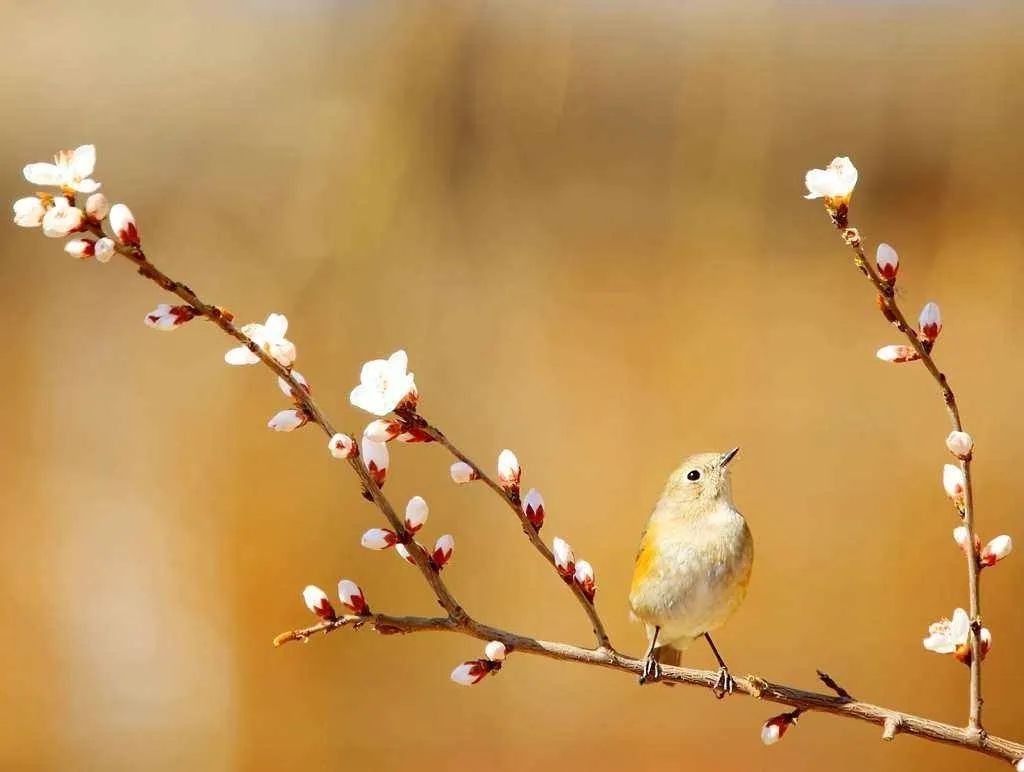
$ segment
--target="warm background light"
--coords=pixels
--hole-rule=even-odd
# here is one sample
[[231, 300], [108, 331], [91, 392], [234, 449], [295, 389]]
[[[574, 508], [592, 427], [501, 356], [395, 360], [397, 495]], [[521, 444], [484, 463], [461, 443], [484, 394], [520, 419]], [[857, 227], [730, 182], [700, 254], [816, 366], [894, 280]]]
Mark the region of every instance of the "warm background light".
[[[369, 418], [346, 404], [362, 361], [407, 347], [427, 415], [488, 467], [510, 446], [547, 503], [546, 539], [563, 535], [597, 570], [599, 606], [617, 645], [639, 653], [644, 637], [627, 619], [626, 596], [638, 534], [667, 474], [687, 453], [740, 446], [734, 493], [754, 532], [757, 554], [748, 602], [716, 640], [735, 671], [816, 688], [815, 668], [825, 668], [856, 696], [956, 723], [966, 721], [967, 669], [920, 647], [929, 622], [967, 602], [963, 560], [950, 535], [956, 521], [940, 484], [948, 424], [934, 385], [918, 366], [880, 364], [873, 351], [896, 340], [818, 203], [802, 201], [804, 171], [845, 153], [862, 172], [851, 213], [871, 248], [886, 240], [901, 253], [901, 299], [913, 316], [928, 299], [941, 303], [945, 327], [935, 352], [960, 394], [966, 425], [976, 438], [978, 523], [983, 538], [1020, 529], [1024, 284], [1020, 206], [1022, 13], [1019, 3], [331, 2], [323, 0], [142, 4], [80, 1], [7, 7], [0, 58], [0, 199], [28, 194], [18, 170], [64, 146], [95, 142], [105, 192], [132, 205], [153, 260], [247, 322], [286, 312], [303, 372], [336, 422], [354, 432]], [[760, 745], [760, 724], [779, 709], [740, 697], [717, 704], [706, 691], [639, 687], [623, 675], [512, 654], [500, 676], [470, 690], [451, 685], [447, 673], [481, 645], [452, 635], [380, 638], [364, 630], [275, 651], [273, 635], [312, 620], [299, 595], [305, 584], [357, 579], [375, 609], [428, 614], [434, 604], [411, 568], [393, 555], [360, 549], [359, 534], [381, 521], [313, 428], [278, 436], [264, 425], [286, 403], [266, 372], [223, 365], [228, 341], [204, 322], [167, 335], [143, 327], [142, 316], [164, 298], [123, 264], [77, 263], [36, 233], [0, 226], [5, 428], [0, 457], [2, 668], [0, 679], [0, 768], [16, 770], [484, 769], [949, 770], [997, 765], [908, 737], [884, 745], [874, 727], [810, 714], [774, 748]], [[588, 642], [584, 616], [483, 486], [455, 488], [437, 447], [398, 447], [386, 491], [400, 504], [416, 493], [430, 502], [429, 538], [451, 531], [459, 544], [446, 576], [469, 610], [486, 621], [543, 637]], [[994, 733], [1022, 737], [1022, 555], [984, 574], [982, 607], [995, 644], [984, 668], [987, 724]], [[711, 667], [711, 654], [698, 645], [686, 662]]]

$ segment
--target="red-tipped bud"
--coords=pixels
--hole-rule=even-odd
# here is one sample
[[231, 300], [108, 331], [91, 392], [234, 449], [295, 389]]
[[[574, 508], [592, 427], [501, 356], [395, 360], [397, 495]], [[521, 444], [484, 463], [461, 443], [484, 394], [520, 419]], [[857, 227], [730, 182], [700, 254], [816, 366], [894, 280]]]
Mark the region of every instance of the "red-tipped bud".
[[128, 246], [139, 246], [140, 242], [139, 235], [135, 220], [128, 207], [119, 203], [111, 207], [109, 214], [110, 225], [116, 237], [121, 244]]
[[465, 484], [480, 478], [479, 475], [473, 467], [466, 463], [461, 461], [457, 461], [451, 465], [450, 471], [450, 475], [453, 481], [457, 484]]
[[279, 412], [272, 417], [268, 423], [268, 427], [274, 431], [283, 432], [289, 432], [301, 427], [307, 423], [309, 419], [304, 410], [298, 409], [288, 409]]
[[[964, 553], [967, 554], [969, 539], [969, 533], [966, 526], [959, 526], [953, 530], [953, 536], [954, 540]], [[981, 546], [980, 539], [976, 533], [973, 540], [974, 542], [974, 549], [976, 553], [980, 551]]]
[[364, 533], [361, 538], [361, 545], [367, 549], [380, 550], [388, 549], [398, 543], [398, 537], [394, 532], [388, 529], [378, 528], [371, 528]]
[[970, 434], [962, 431], [953, 431], [947, 436], [946, 443], [947, 448], [953, 455], [962, 460], [969, 460], [972, 455], [974, 443], [973, 439]]
[[593, 601], [596, 593], [596, 587], [594, 570], [589, 562], [585, 560], [580, 560], [575, 563], [574, 579], [576, 583], [591, 602]]
[[403, 544], [399, 543], [395, 545], [395, 551], [402, 559], [411, 564], [415, 565], [415, 562], [409, 549]]
[[434, 441], [433, 437], [425, 430], [419, 427], [403, 425], [403, 429], [401, 433], [396, 436], [396, 441], [403, 443], [425, 443]]
[[919, 322], [921, 337], [934, 344], [940, 333], [942, 328], [941, 316], [939, 307], [935, 302], [930, 302], [925, 305], [920, 314], [919, 318]]
[[965, 494], [965, 477], [963, 472], [960, 467], [950, 464], [945, 464], [943, 468], [943, 476], [942, 480], [944, 489], [946, 493], [954, 502], [958, 509], [963, 510]]
[[321, 589], [313, 585], [309, 585], [304, 589], [303, 594], [304, 601], [310, 611], [320, 618], [326, 621], [334, 621], [337, 617], [326, 593]]
[[500, 667], [500, 662], [496, 662], [486, 659], [479, 659], [464, 662], [455, 668], [450, 675], [451, 680], [460, 685], [467, 686], [471, 686], [476, 684], [483, 680], [489, 673], [496, 672]]
[[897, 252], [889, 245], [885, 243], [880, 243], [877, 248], [876, 253], [876, 264], [879, 274], [886, 280], [890, 282], [894, 281], [897, 275], [899, 268], [899, 258]]
[[780, 740], [792, 725], [796, 724], [799, 713], [795, 712], [782, 714], [775, 716], [770, 719], [762, 726], [761, 737], [762, 742], [766, 745], [770, 745], [774, 744]]
[[980, 563], [982, 567], [988, 567], [993, 565], [1004, 558], [1009, 555], [1012, 550], [1012, 540], [1010, 536], [1004, 534], [996, 537], [987, 543], [980, 551]]
[[888, 345], [881, 348], [876, 352], [876, 357], [882, 361], [889, 362], [898, 363], [914, 361], [920, 358], [917, 352], [911, 346], [898, 344], [894, 345]]
[[411, 533], [415, 533], [420, 530], [427, 520], [429, 515], [429, 509], [425, 500], [419, 496], [414, 496], [407, 504], [405, 516], [405, 523], [407, 530]]
[[506, 449], [501, 451], [498, 458], [498, 481], [502, 488], [508, 493], [514, 495], [518, 495], [521, 475], [521, 468], [516, 455], [510, 450]]
[[452, 557], [455, 545], [454, 537], [450, 534], [445, 534], [438, 538], [435, 544], [431, 557], [435, 566], [440, 570]]
[[575, 569], [575, 559], [573, 551], [569, 544], [559, 537], [555, 537], [552, 546], [552, 551], [556, 568], [561, 576], [570, 580], [574, 575]]
[[387, 476], [389, 461], [389, 453], [386, 444], [375, 442], [364, 437], [361, 444], [363, 462], [370, 476], [379, 487], [383, 486]]
[[328, 443], [328, 447], [329, 451], [334, 458], [341, 459], [347, 459], [359, 454], [354, 440], [348, 435], [341, 433], [337, 433], [332, 436]]
[[376, 419], [368, 424], [365, 428], [363, 435], [365, 438], [378, 443], [386, 443], [396, 438], [402, 431], [402, 423], [396, 420]]
[[370, 610], [362, 590], [357, 584], [348, 579], [344, 579], [339, 582], [338, 589], [340, 600], [343, 606], [353, 614], [360, 616], [366, 616], [370, 614]]
[[170, 331], [178, 328], [193, 319], [197, 313], [190, 306], [180, 305], [160, 304], [144, 318], [144, 323], [149, 327], [163, 331]]
[[311, 388], [305, 378], [297, 370], [291, 370], [291, 377], [297, 382], [298, 386], [302, 393], [297, 393], [289, 381], [279, 376], [277, 382], [280, 389], [286, 396], [298, 403], [301, 401], [302, 397], [311, 393]]
[[528, 520], [535, 530], [540, 530], [544, 522], [545, 515], [544, 502], [540, 493], [535, 488], [531, 488], [528, 492], [522, 502], [522, 510]]
[[67, 242], [64, 247], [65, 252], [76, 259], [86, 259], [95, 256], [95, 240], [84, 238], [82, 239], [75, 239]]

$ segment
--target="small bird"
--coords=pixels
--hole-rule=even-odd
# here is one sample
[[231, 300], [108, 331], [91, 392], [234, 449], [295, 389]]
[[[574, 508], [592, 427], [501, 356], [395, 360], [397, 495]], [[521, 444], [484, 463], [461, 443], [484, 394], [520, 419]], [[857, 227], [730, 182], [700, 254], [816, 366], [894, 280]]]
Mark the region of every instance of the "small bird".
[[735, 683], [709, 634], [729, 619], [746, 596], [753, 560], [753, 540], [746, 521], [733, 505], [728, 465], [740, 450], [735, 448], [725, 453], [703, 453], [689, 457], [672, 473], [642, 535], [631, 584], [629, 600], [634, 617], [645, 623], [649, 644], [640, 683], [656, 682], [661, 676], [661, 664], [678, 665], [683, 651], [698, 637], [705, 637], [720, 667], [713, 694], [720, 699], [733, 691]]

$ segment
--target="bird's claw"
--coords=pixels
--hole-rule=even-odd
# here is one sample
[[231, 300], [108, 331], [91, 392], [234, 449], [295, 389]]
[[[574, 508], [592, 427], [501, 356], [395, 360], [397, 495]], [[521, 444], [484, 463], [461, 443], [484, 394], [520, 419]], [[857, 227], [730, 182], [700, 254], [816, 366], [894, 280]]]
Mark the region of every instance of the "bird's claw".
[[723, 667], [718, 670], [718, 677], [716, 682], [712, 689], [714, 696], [720, 700], [726, 696], [733, 693], [735, 689], [735, 681], [729, 672], [727, 668]]
[[639, 684], [642, 685], [659, 681], [662, 674], [660, 665], [654, 657], [650, 656], [645, 660], [641, 674], [638, 680]]

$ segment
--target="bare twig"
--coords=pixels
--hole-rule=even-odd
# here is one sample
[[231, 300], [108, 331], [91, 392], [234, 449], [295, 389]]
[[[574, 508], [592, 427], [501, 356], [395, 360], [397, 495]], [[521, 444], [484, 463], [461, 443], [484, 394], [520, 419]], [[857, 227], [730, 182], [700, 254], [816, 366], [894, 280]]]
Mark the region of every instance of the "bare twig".
[[854, 700], [851, 694], [834, 680], [829, 674], [819, 669], [816, 671], [820, 680], [829, 688], [836, 692], [841, 699], [848, 700]]

